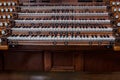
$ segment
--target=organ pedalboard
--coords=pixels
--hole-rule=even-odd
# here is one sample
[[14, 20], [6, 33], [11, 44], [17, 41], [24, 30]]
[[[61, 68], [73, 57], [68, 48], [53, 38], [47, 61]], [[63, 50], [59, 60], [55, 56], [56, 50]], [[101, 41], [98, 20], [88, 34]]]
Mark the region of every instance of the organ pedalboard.
[[34, 0], [30, 1], [26, 0], [22, 1], [23, 0], [17, 1], [19, 0], [1, 0], [0, 3], [0, 50], [7, 50], [11, 48], [11, 47], [22, 46], [28, 46], [32, 45], [36, 46], [68, 46], [66, 47], [73, 46], [91, 46], [89, 47], [96, 46], [109, 46], [113, 48], [116, 51], [120, 50], [120, 2], [111, 0], [112, 1], [106, 0], [88, 0], [88, 2], [84, 0], [79, 0], [75, 2], [71, 2], [65, 3], [64, 2], [60, 3], [52, 3], [52, 2], [48, 0], [42, 1], [40, 3], [34, 2]]

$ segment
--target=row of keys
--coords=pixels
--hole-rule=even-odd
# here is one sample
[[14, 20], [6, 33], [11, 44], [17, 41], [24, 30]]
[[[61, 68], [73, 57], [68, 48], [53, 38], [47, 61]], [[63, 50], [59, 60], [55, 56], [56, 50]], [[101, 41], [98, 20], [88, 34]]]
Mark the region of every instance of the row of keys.
[[75, 36], [64, 36], [66, 35], [62, 36], [53, 36], [49, 35], [47, 36], [11, 36], [6, 39], [11, 40], [46, 40], [50, 41], [48, 40], [53, 41], [65, 41], [63, 40], [67, 41], [65, 40], [70, 41], [113, 41], [116, 39], [112, 36], [98, 36], [100, 35], [94, 36], [89, 36], [91, 35], [87, 36], [79, 36], [81, 35]]
[[22, 31], [71, 31], [69, 32], [73, 31], [73, 32], [77, 31], [78, 33], [78, 31], [83, 32], [112, 32], [113, 29], [111, 28], [88, 28], [90, 27], [86, 28], [79, 28], [81, 27], [73, 28], [58, 28], [60, 27], [56, 28], [51, 28], [53, 27], [47, 28], [42, 28], [38, 27], [40, 28], [36, 28], [30, 27], [32, 28], [10, 28], [14, 31], [19, 31], [17, 32]]
[[59, 34], [55, 34], [45, 35], [44, 34], [38, 35], [32, 35], [20, 34], [21, 35], [15, 34], [13, 34], [9, 37], [38, 37], [36, 36], [41, 37], [70, 37], [74, 38], [72, 37], [76, 38], [76, 37], [89, 38], [87, 37], [97, 38], [98, 36], [102, 38], [110, 38], [110, 35], [107, 34], [103, 35], [97, 35], [91, 34], [93, 35], [83, 34], [67, 34], [67, 35], [63, 33], [64, 34], [61, 34], [57, 33]]
[[0, 2], [0, 6], [15, 6], [17, 4], [14, 2]]
[[[24, 6], [29, 6], [27, 5], [35, 6], [93, 6], [93, 3], [84, 3], [80, 4], [82, 3], [78, 4], [80, 3], [75, 4], [77, 3], [73, 4], [67, 3], [60, 3], [48, 4], [39, 3], [37, 4], [27, 3], [23, 3]], [[106, 4], [104, 3], [96, 3], [95, 1], [94, 5], [97, 5], [102, 6]], [[31, 4], [32, 4], [33, 5], [31, 5]]]
[[[41, 17], [36, 17], [36, 18], [34, 17], [31, 18], [31, 17], [27, 17], [26, 19], [25, 17], [20, 17], [20, 18], [18, 18], [18, 20], [107, 20], [105, 18], [94, 18], [93, 16], [92, 18], [89, 18], [88, 17], [86, 18], [86, 17], [85, 18], [81, 18], [81, 17], [80, 18], [77, 18], [72, 16], [52, 16], [52, 17], [46, 17], [46, 16], [41, 18]], [[88, 18], [88, 19], [87, 19]]]
[[110, 20], [15, 20], [16, 23], [76, 23], [87, 24], [85, 23], [92, 24], [110, 24]]
[[83, 9], [85, 10], [80, 10], [70, 9], [64, 10], [66, 9], [54, 9], [50, 10], [36, 10], [38, 11], [34, 10], [21, 10], [21, 13], [27, 13], [25, 12], [30, 13], [103, 13], [107, 11], [104, 10], [95, 10], [97, 11], [93, 10], [87, 10]]
[[2, 12], [13, 12], [15, 10], [12, 8], [1, 8], [0, 12], [1, 11]]
[[52, 25], [52, 24], [49, 26], [15, 26], [12, 28], [59, 28], [57, 27], [62, 28], [78, 28], [76, 27], [83, 28], [93, 28], [106, 29], [111, 26], [96, 25], [78, 25], [80, 24], [75, 25], [63, 24], [58, 24]]
[[108, 13], [18, 13], [19, 16], [108, 16]]
[[43, 10], [48, 9], [46, 10], [53, 9], [106, 9], [108, 7], [106, 6], [21, 6], [22, 11], [23, 9], [34, 10]]

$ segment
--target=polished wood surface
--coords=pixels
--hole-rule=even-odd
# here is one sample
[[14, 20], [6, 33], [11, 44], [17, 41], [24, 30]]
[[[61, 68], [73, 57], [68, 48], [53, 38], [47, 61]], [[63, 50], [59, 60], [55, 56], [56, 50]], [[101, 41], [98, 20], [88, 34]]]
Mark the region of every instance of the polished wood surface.
[[8, 46], [6, 45], [2, 45], [1, 47], [0, 45], [0, 50], [8, 50]]
[[[79, 51], [75, 50], [73, 51], [18, 51], [3, 51], [5, 52], [0, 51], [1, 55], [1, 59], [0, 61], [1, 67], [1, 71], [61, 71], [66, 72], [64, 71], [71, 72], [81, 71], [84, 72], [113, 72], [120, 71], [120, 56], [119, 52], [117, 52], [110, 50], [109, 51], [105, 50], [101, 51], [101, 50], [88, 51], [84, 50]], [[3, 55], [4, 53], [4, 57]]]

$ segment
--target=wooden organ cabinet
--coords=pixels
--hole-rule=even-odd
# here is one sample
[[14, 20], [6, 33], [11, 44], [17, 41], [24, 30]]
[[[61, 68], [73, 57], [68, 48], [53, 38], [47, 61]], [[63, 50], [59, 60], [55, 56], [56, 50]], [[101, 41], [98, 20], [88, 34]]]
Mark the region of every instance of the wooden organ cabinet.
[[0, 0], [0, 70], [3, 71], [73, 71], [94, 72], [105, 72], [120, 71], [120, 0]]

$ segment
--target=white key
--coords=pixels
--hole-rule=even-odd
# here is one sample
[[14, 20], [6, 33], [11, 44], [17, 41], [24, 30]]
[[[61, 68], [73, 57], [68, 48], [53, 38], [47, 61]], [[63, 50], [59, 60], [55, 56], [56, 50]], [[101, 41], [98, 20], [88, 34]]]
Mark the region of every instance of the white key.
[[18, 36], [15, 38], [19, 40], [20, 38], [20, 36]]
[[32, 39], [31, 38], [31, 36], [28, 36], [28, 40]]

